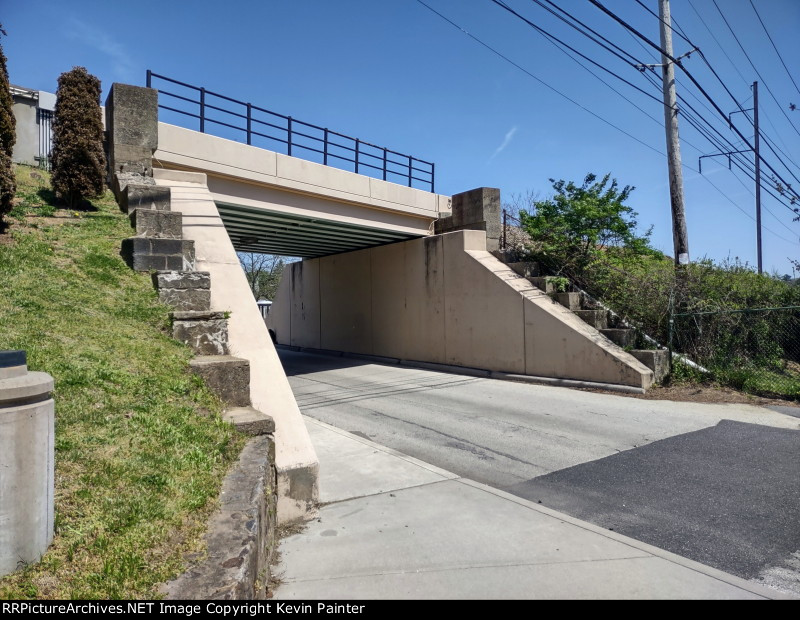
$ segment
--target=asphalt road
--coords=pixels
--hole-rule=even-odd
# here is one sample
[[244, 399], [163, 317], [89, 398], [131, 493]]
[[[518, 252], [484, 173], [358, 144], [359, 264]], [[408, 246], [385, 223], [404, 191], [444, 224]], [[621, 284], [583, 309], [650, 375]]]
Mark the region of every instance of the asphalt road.
[[743, 405], [717, 405], [644, 400], [552, 387], [493, 380], [412, 368], [281, 350], [280, 355], [302, 413], [463, 476], [482, 482], [744, 578], [760, 580], [800, 595], [800, 419], [786, 413]]

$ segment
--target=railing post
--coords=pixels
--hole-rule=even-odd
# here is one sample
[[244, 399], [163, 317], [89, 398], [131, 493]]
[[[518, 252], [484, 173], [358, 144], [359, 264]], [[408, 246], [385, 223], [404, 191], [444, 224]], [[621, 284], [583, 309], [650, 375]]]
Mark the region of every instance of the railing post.
[[358, 174], [359, 170], [359, 160], [360, 140], [356, 138], [355, 143], [355, 173]]
[[146, 86], [147, 88], [151, 88], [152, 78], [152, 74], [151, 70], [148, 69], [146, 73]]
[[252, 107], [250, 103], [247, 103], [247, 145], [251, 145], [252, 141], [251, 139], [251, 135]]
[[292, 118], [293, 117], [289, 116], [287, 122], [287, 153], [290, 157], [292, 154]]
[[386, 181], [387, 179], [387, 149], [383, 147], [383, 180]]
[[435, 193], [435, 189], [434, 191], [435, 186], [434, 181], [435, 183], [435, 164], [431, 162], [431, 193]]
[[323, 157], [323, 161], [324, 165], [328, 165], [328, 151], [329, 135], [329, 131], [326, 127], [324, 130], [324, 136]]
[[205, 88], [201, 87], [200, 92], [200, 132], [204, 134], [205, 124]]
[[411, 187], [412, 185], [412, 162], [413, 158], [410, 156], [408, 156], [408, 186]]

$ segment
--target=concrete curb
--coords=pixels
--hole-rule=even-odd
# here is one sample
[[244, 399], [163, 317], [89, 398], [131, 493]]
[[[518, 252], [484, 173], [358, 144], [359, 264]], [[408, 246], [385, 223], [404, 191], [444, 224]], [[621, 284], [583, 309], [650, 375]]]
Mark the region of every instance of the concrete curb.
[[618, 384], [612, 384], [579, 380], [524, 375], [437, 363], [410, 360], [365, 354], [360, 354], [290, 345], [276, 344], [275, 348], [291, 351], [361, 360], [384, 364], [398, 365], [402, 366], [483, 378], [548, 385], [570, 388], [578, 388], [597, 389], [615, 392], [635, 394], [645, 394], [645, 389]]
[[206, 556], [198, 563], [174, 580], [162, 586], [161, 591], [170, 600], [236, 600], [265, 598], [271, 560], [275, 547], [276, 501], [276, 473], [273, 467], [275, 446], [271, 436], [261, 435], [250, 440], [243, 449], [237, 462], [226, 475], [220, 496], [221, 505], [210, 519], [205, 539], [208, 547]]
[[393, 449], [364, 438], [306, 415], [304, 419], [307, 424], [311, 423], [343, 436], [386, 454], [396, 457], [433, 473], [440, 475], [444, 479], [459, 479], [458, 475]]

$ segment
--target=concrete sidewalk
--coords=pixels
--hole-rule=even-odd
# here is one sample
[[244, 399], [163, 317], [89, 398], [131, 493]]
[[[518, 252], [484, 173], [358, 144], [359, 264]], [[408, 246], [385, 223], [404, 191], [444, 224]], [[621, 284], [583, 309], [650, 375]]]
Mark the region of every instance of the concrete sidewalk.
[[529, 599], [688, 598], [717, 599], [786, 598], [780, 593], [579, 520], [490, 487], [468, 480], [324, 423], [304, 417], [320, 461], [320, 517], [300, 533], [287, 538], [280, 544], [281, 561], [275, 572], [282, 582], [275, 592], [275, 599]]

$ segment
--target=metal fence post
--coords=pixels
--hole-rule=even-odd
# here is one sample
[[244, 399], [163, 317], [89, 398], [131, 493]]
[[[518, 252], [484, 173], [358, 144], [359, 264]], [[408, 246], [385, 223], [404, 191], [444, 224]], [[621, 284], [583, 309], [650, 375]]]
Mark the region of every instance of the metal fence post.
[[146, 73], [146, 86], [147, 88], [151, 88], [152, 76], [152, 71], [148, 69]]
[[247, 103], [247, 145], [251, 145], [252, 141], [251, 139], [251, 135], [252, 127], [251, 129], [252, 117], [252, 107], [250, 103]]
[[200, 90], [200, 132], [203, 133], [205, 132], [205, 88], [201, 87]]
[[355, 173], [359, 173], [359, 164], [360, 144], [360, 140], [356, 138], [355, 143]]
[[287, 153], [290, 157], [292, 154], [292, 118], [290, 115], [287, 120]]
[[410, 155], [408, 158], [408, 186], [411, 187], [412, 185], [412, 159], [413, 159]]
[[324, 136], [323, 157], [323, 161], [324, 165], [328, 165], [328, 155], [329, 135], [329, 131], [326, 127], [324, 130]]
[[387, 178], [387, 149], [383, 147], [383, 180], [385, 181]]
[[431, 193], [435, 193], [435, 187], [434, 183], [435, 179], [435, 164], [431, 162]]

